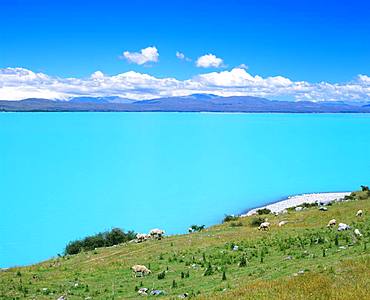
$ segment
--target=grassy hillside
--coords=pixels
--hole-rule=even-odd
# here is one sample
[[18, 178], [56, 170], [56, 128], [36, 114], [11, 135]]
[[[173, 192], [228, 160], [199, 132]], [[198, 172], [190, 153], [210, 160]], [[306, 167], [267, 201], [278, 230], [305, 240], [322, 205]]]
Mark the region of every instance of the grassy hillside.
[[[166, 291], [166, 296], [156, 296], [165, 299], [177, 299], [180, 294], [186, 293], [197, 299], [358, 299], [368, 299], [370, 289], [370, 192], [353, 193], [355, 200], [335, 204], [329, 207], [327, 211], [321, 211], [314, 207], [280, 216], [266, 215], [272, 226], [269, 231], [260, 231], [251, 225], [253, 217], [247, 217], [215, 226], [198, 233], [168, 237], [161, 240], [152, 240], [141, 243], [129, 243], [70, 256], [52, 259], [33, 266], [9, 269], [0, 273], [0, 299], [56, 299], [63, 294], [69, 299], [135, 299], [143, 297], [138, 295], [137, 289], [143, 287]], [[135, 278], [129, 268], [135, 264], [144, 264], [153, 272], [144, 278]], [[352, 230], [342, 232], [325, 227], [331, 218], [350, 225]], [[352, 231], [357, 227], [364, 236], [358, 239]], [[287, 220], [288, 224], [282, 227], [276, 226], [280, 220]], [[359, 209], [364, 210], [364, 217], [355, 216]], [[165, 272], [165, 279], [158, 279], [158, 274]], [[240, 266], [240, 262], [246, 262], [245, 266]], [[233, 250], [234, 245], [238, 246], [238, 250]]]

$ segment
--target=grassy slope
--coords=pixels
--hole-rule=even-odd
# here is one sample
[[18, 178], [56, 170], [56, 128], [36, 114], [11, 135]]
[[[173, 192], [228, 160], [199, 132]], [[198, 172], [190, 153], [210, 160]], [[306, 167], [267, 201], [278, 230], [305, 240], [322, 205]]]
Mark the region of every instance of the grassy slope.
[[[291, 212], [287, 215], [275, 217], [271, 215], [267, 216], [272, 224], [271, 231], [262, 232], [250, 226], [251, 217], [241, 218], [242, 226], [234, 227], [230, 223], [214, 226], [202, 232], [188, 235], [172, 236], [159, 241], [150, 241], [139, 244], [131, 243], [62, 258], [56, 258], [30, 267], [14, 268], [0, 272], [0, 299], [55, 299], [64, 294], [70, 299], [106, 299], [139, 298], [135, 288], [140, 286], [165, 290], [169, 299], [175, 299], [180, 294], [186, 292], [197, 295], [196, 299], [263, 299], [267, 298], [292, 299], [367, 299], [370, 291], [370, 245], [365, 245], [370, 237], [370, 198], [334, 204], [326, 213], [313, 208], [298, 212]], [[353, 230], [339, 233], [335, 230], [326, 229], [326, 223], [333, 218], [359, 229], [365, 236], [359, 240], [354, 237]], [[144, 278], [134, 278], [129, 268], [135, 264], [143, 264], [150, 267], [152, 274]], [[247, 267], [238, 267], [242, 254], [248, 259]], [[205, 269], [211, 263], [214, 275], [204, 276]], [[364, 209], [365, 215], [361, 218], [354, 217], [358, 209]], [[276, 224], [283, 219], [290, 222], [280, 229]], [[165, 279], [159, 280], [157, 274], [168, 269]], [[189, 271], [190, 277], [181, 279], [181, 272]], [[366, 193], [358, 192], [357, 198], [367, 198]], [[239, 246], [239, 251], [231, 251], [233, 243]], [[303, 275], [293, 275], [301, 270], [305, 270]], [[221, 281], [225, 269], [227, 280]], [[171, 288], [174, 279], [178, 287]], [[340, 245], [335, 245], [336, 234]], [[325, 258], [322, 250], [327, 248]], [[284, 259], [288, 256], [293, 256], [290, 260]], [[261, 263], [261, 252], [264, 259]]]

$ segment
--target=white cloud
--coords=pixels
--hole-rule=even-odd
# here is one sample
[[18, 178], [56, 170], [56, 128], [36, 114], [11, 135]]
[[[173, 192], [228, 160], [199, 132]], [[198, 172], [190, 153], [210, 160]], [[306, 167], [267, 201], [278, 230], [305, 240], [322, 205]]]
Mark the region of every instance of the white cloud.
[[96, 80], [104, 78], [104, 74], [100, 71], [95, 71], [91, 76], [90, 75], [91, 79], [96, 79]]
[[154, 47], [148, 47], [143, 49], [139, 52], [131, 52], [127, 51], [123, 52], [123, 57], [128, 61], [135, 64], [142, 65], [149, 62], [157, 62], [159, 58], [159, 54], [157, 48], [153, 46]]
[[362, 74], [358, 75], [358, 79], [361, 83], [362, 82], [366, 84], [369, 84], [370, 86], [370, 77], [366, 75], [360, 75]]
[[185, 59], [185, 55], [182, 53], [177, 51], [176, 53], [176, 57], [182, 60]]
[[274, 99], [282, 97], [298, 100], [325, 101], [370, 101], [370, 77], [366, 75], [358, 75], [353, 81], [345, 83], [329, 83], [325, 82], [315, 83], [310, 83], [306, 81], [293, 81], [288, 78], [281, 76], [264, 77], [251, 74], [246, 70], [240, 67], [219, 72], [212, 72], [198, 75], [186, 80], [178, 80], [174, 78], [159, 78], [146, 74], [131, 71], [111, 76], [104, 74], [100, 71], [95, 72], [87, 78], [65, 78], [55, 77], [21, 68], [10, 68], [0, 69], [0, 100], [18, 100], [28, 98], [66, 99], [77, 96], [120, 96], [140, 100], [171, 96], [182, 96], [197, 93], [210, 93], [222, 96], [242, 96], [246, 95]]
[[181, 60], [186, 60], [184, 61], [190, 62], [191, 60], [190, 58], [186, 57], [184, 53], [177, 51], [176, 53], [176, 57]]
[[197, 67], [208, 68], [212, 67], [217, 68], [222, 66], [223, 64], [223, 60], [220, 58], [219, 58], [212, 54], [207, 54], [202, 56], [197, 59], [196, 64]]

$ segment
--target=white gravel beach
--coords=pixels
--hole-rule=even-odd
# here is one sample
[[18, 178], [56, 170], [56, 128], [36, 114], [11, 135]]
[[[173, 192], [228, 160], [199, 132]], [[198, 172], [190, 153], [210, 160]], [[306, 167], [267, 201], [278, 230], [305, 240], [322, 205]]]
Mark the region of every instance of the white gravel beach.
[[241, 215], [241, 217], [245, 216], [249, 216], [255, 214], [257, 210], [264, 208], [270, 209], [272, 213], [278, 213], [288, 208], [298, 206], [304, 203], [312, 203], [317, 202], [322, 203], [326, 203], [334, 201], [338, 201], [342, 200], [345, 196], [350, 194], [352, 192], [333, 192], [331, 193], [318, 193], [306, 194], [291, 196], [286, 199], [264, 206], [252, 209], [245, 214]]

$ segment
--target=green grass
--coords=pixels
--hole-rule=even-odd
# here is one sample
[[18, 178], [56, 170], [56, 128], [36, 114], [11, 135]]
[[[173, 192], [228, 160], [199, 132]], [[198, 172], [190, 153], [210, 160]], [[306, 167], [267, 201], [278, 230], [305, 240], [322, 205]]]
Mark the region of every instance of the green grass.
[[[270, 231], [261, 231], [250, 225], [252, 217], [247, 217], [212, 227], [197, 233], [167, 237], [161, 240], [152, 240], [142, 243], [129, 243], [70, 256], [56, 258], [31, 266], [11, 269], [0, 272], [0, 299], [56, 299], [62, 295], [67, 295], [68, 299], [136, 299], [140, 297], [136, 290], [141, 287], [164, 290], [167, 295], [162, 299], [178, 299], [178, 294], [187, 293], [197, 299], [367, 299], [370, 291], [370, 202], [369, 193], [357, 192], [349, 202], [336, 203], [325, 212], [321, 211], [314, 207], [280, 216], [266, 215], [272, 226]], [[354, 236], [353, 231], [340, 232], [326, 227], [327, 222], [332, 218], [358, 229], [363, 233], [363, 237], [359, 239]], [[133, 264], [143, 264], [151, 269], [152, 274], [143, 278], [134, 278], [130, 268]], [[361, 219], [355, 216], [358, 209], [363, 209], [365, 214]], [[282, 227], [276, 226], [280, 220], [287, 220], [288, 224]], [[165, 272], [164, 279], [158, 279], [158, 274]], [[247, 262], [243, 267], [238, 266], [245, 258]], [[233, 245], [238, 245], [238, 251], [232, 251]], [[297, 274], [303, 270], [304, 274]]]

